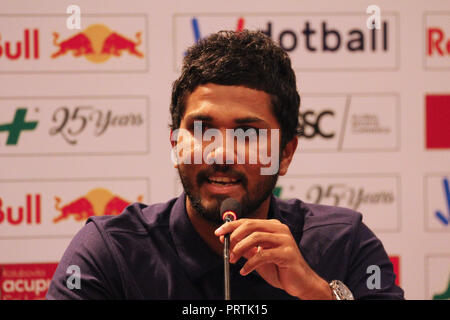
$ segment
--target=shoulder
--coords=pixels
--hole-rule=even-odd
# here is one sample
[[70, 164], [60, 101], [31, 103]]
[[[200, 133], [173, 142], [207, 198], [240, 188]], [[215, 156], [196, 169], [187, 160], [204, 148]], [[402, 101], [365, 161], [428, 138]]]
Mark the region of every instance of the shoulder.
[[88, 225], [92, 221], [100, 232], [115, 233], [146, 234], [162, 227], [167, 227], [169, 222], [169, 215], [174, 203], [178, 198], [174, 198], [164, 203], [159, 203], [148, 205], [140, 203], [133, 203], [126, 207], [121, 214], [113, 216], [102, 216], [90, 217], [87, 222]]
[[293, 199], [289, 200], [278, 200], [277, 205], [282, 216], [289, 217], [287, 220], [296, 222], [297, 227], [302, 229], [292, 232], [299, 232], [299, 246], [302, 253], [309, 264], [319, 269], [323, 267], [327, 268], [325, 262], [331, 262], [336, 263], [337, 260], [342, 261], [350, 258], [355, 241], [363, 228], [361, 213], [346, 208], [326, 205], [306, 203], [298, 199]]
[[333, 206], [318, 204], [306, 203], [298, 199], [282, 200], [276, 198], [276, 203], [281, 216], [289, 220], [301, 219], [302, 221], [301, 225], [303, 233], [310, 232], [321, 232], [321, 230], [358, 228], [362, 221], [362, 214], [348, 208]]
[[304, 230], [314, 229], [314, 228], [330, 226], [337, 225], [348, 225], [357, 226], [362, 220], [362, 214], [353, 210], [346, 208], [341, 207], [307, 203], [303, 203], [303, 207], [305, 212], [305, 223]]
[[[152, 238], [151, 233], [158, 234], [166, 233], [171, 209], [176, 198], [165, 203], [147, 205], [136, 203], [129, 205], [121, 214], [113, 216], [98, 216], [89, 218], [85, 225], [78, 232], [67, 247], [54, 275], [46, 299], [103, 299], [122, 298], [128, 295], [132, 287], [127, 265], [138, 253], [142, 255], [142, 238]], [[81, 279], [83, 290], [69, 290], [66, 286], [67, 268], [72, 265], [77, 265], [81, 271]]]
[[331, 248], [336, 249], [343, 249], [351, 245], [354, 241], [356, 236], [360, 231], [362, 227], [362, 214], [351, 209], [341, 207], [317, 204], [305, 203], [302, 202], [302, 207], [304, 214], [304, 222], [302, 242], [309, 247], [315, 247], [323, 252]]
[[335, 255], [336, 254], [342, 259], [350, 255], [353, 247], [358, 236], [366, 227], [362, 224], [362, 214], [353, 210], [347, 208], [317, 204], [303, 203], [304, 213], [304, 223], [302, 239], [302, 244], [306, 251], [321, 256], [329, 254]]
[[[403, 290], [395, 285], [395, 276], [392, 265], [382, 243], [370, 229], [363, 222], [363, 214], [347, 208], [317, 204], [305, 203], [297, 199], [287, 201], [280, 201], [279, 208], [283, 211], [294, 213], [303, 218], [302, 232], [299, 247], [302, 254], [308, 263], [320, 276], [328, 281], [338, 279], [344, 282], [350, 289], [356, 298], [403, 299]], [[366, 271], [368, 267], [373, 265], [380, 266], [382, 275], [381, 288], [377, 290], [369, 290], [366, 285], [368, 275]]]
[[331, 248], [342, 250], [349, 247], [354, 241], [357, 235], [364, 227], [362, 223], [362, 214], [353, 210], [347, 208], [317, 204], [306, 203], [298, 199], [282, 200], [276, 198], [276, 203], [282, 222], [289, 225], [294, 236], [306, 253], [318, 257]]

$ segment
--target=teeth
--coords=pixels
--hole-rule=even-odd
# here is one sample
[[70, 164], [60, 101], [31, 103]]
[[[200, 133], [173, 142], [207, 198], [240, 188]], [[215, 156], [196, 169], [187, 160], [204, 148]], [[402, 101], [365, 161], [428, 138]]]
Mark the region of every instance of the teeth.
[[209, 180], [213, 182], [224, 183], [233, 183], [237, 182], [237, 179], [230, 178], [226, 177], [210, 177]]

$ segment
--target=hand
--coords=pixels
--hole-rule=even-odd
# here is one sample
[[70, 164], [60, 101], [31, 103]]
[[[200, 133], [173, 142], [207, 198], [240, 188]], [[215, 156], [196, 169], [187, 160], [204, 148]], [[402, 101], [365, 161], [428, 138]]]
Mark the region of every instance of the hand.
[[255, 270], [270, 284], [275, 287], [282, 289], [291, 295], [303, 299], [334, 299], [331, 290], [327, 282], [316, 274], [309, 266], [304, 259], [289, 229], [286, 225], [275, 219], [270, 220], [252, 219], [240, 219], [238, 220], [226, 223], [220, 227], [215, 231], [215, 235], [220, 237], [220, 241], [224, 243], [224, 235], [230, 233], [230, 262], [235, 264], [242, 256], [248, 260], [239, 273], [244, 276]]

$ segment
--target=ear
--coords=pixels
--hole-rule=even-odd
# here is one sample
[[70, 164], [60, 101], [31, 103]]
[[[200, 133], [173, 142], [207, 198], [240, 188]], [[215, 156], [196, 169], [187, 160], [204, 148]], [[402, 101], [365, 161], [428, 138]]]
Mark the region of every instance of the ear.
[[174, 132], [172, 128], [170, 131], [169, 139], [172, 147], [172, 148], [176, 146], [177, 142], [177, 141], [172, 140], [174, 139], [173, 136]]
[[172, 147], [171, 152], [171, 158], [174, 165], [174, 168], [178, 168], [178, 163], [175, 152], [174, 151], [175, 146], [176, 148], [177, 142], [173, 136], [174, 132], [171, 128], [169, 138]]
[[292, 160], [298, 145], [298, 137], [296, 136], [293, 138], [287, 143], [282, 152], [282, 158], [280, 162], [279, 172], [279, 176], [283, 176], [287, 173], [288, 169], [289, 166]]

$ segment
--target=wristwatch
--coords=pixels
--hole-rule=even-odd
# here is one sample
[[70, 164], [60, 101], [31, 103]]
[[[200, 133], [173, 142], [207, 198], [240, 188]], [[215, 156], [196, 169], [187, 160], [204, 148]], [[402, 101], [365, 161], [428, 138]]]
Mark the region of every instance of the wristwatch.
[[353, 294], [352, 293], [344, 283], [338, 280], [332, 280], [329, 284], [330, 287], [337, 301], [338, 300], [354, 300]]

